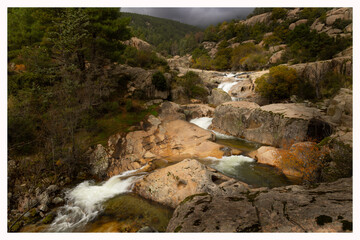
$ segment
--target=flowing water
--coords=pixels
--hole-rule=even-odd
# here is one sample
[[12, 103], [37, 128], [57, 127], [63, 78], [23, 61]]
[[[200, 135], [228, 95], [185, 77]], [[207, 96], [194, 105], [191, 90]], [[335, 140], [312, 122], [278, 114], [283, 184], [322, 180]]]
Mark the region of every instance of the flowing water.
[[[138, 170], [132, 170], [113, 177], [99, 185], [91, 181], [85, 181], [66, 193], [66, 197], [67, 203], [58, 209], [57, 216], [50, 226], [46, 231], [59, 232], [135, 232], [146, 226], [161, 231], [165, 231], [168, 223], [172, 215], [173, 210], [160, 204], [144, 199], [137, 195], [131, 192], [133, 184], [142, 177], [134, 174]], [[258, 187], [264, 186], [269, 187], [273, 187], [287, 185], [294, 183], [276, 169], [270, 166], [259, 164], [253, 159], [245, 155], [261, 146], [262, 145], [239, 138], [212, 131], [216, 136], [216, 141], [220, 144], [241, 150], [244, 155], [225, 156], [220, 159], [210, 157], [198, 160], [226, 175], [240, 180], [251, 185]], [[224, 75], [235, 81], [222, 83], [217, 86], [227, 92], [242, 79], [238, 77], [246, 73], [233, 74], [231, 73]], [[190, 122], [195, 124], [204, 129], [208, 129], [212, 122], [212, 118], [205, 117], [201, 118], [193, 119]], [[158, 169], [170, 165], [166, 160], [160, 160], [154, 163]]]
[[[261, 144], [249, 141], [239, 138], [219, 133], [213, 130], [216, 136], [216, 142], [220, 144], [241, 150], [243, 155], [239, 155], [225, 156], [220, 159], [209, 157], [204, 159], [200, 159], [201, 162], [219, 171], [228, 176], [239, 180], [256, 187], [275, 187], [293, 184], [297, 184], [296, 180], [289, 179], [281, 172], [276, 168], [266, 165], [258, 163], [253, 159], [245, 155], [259, 148]], [[208, 130], [208, 129], [212, 122], [212, 118], [206, 117], [193, 119], [190, 122], [197, 125], [202, 128]]]
[[67, 204], [59, 209], [57, 216], [50, 226], [49, 231], [62, 232], [78, 231], [90, 221], [92, 220], [103, 210], [102, 203], [115, 196], [122, 193], [130, 192], [133, 183], [141, 177], [137, 176], [130, 176], [137, 170], [132, 170], [112, 177], [107, 181], [98, 186], [94, 182], [88, 181], [83, 182], [71, 190], [66, 193]]

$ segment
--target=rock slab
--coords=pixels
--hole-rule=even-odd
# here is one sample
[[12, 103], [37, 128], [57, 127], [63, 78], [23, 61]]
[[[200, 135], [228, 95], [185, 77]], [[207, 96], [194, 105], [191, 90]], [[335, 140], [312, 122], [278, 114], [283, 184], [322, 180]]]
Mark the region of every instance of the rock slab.
[[322, 183], [317, 188], [311, 189], [296, 185], [276, 188], [272, 189], [263, 188], [259, 189], [253, 189], [245, 193], [216, 196], [209, 194], [199, 195], [195, 195], [182, 202], [175, 210], [167, 228], [168, 232], [352, 232], [352, 178], [345, 178], [332, 183]]

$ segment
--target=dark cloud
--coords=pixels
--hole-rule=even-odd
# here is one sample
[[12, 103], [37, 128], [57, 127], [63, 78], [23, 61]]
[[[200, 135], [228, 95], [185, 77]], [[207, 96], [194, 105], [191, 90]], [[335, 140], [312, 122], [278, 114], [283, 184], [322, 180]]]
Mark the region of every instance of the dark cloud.
[[124, 12], [129, 12], [148, 15], [157, 17], [170, 19], [193, 25], [203, 27], [205, 27], [211, 24], [216, 24], [223, 21], [234, 19], [240, 19], [245, 18], [248, 14], [252, 12], [253, 8], [122, 8], [121, 11]]

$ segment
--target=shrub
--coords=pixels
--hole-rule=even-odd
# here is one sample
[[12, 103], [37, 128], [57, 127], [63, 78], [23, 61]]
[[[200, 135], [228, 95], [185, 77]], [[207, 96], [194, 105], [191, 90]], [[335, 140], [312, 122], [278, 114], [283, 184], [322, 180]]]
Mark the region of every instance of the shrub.
[[242, 59], [240, 61], [242, 68], [243, 69], [247, 71], [256, 70], [262, 68], [267, 65], [268, 59], [268, 57], [263, 53], [253, 53]]
[[350, 77], [340, 74], [332, 72], [328, 72], [323, 79], [320, 84], [321, 91], [321, 95], [326, 98], [328, 98], [332, 97], [337, 94], [338, 91], [343, 87], [351, 87], [352, 83], [352, 81], [351, 77]]
[[166, 91], [168, 89], [168, 85], [165, 76], [159, 71], [155, 73], [154, 73], [152, 77], [152, 83], [155, 87], [157, 90], [162, 91]]
[[232, 69], [236, 69], [253, 70], [257, 69], [266, 65], [268, 59], [266, 58], [264, 49], [251, 43], [246, 43], [248, 44], [243, 44], [238, 46], [232, 51], [231, 64]]
[[298, 92], [300, 81], [297, 75], [296, 70], [282, 65], [270, 68], [269, 73], [262, 76], [256, 80], [256, 91], [259, 92], [261, 96], [267, 98], [271, 101], [276, 101], [285, 99]]
[[140, 67], [148, 69], [153, 69], [161, 66], [166, 67], [168, 67], [167, 62], [163, 59], [157, 56], [155, 52], [146, 50], [147, 51], [141, 50], [137, 50], [136, 48], [129, 46], [127, 46], [124, 52], [120, 58], [120, 63], [125, 63], [131, 66], [136, 67]]
[[352, 20], [346, 20], [338, 18], [339, 19], [336, 19], [332, 25], [333, 28], [336, 28], [342, 30], [351, 23], [352, 23]]
[[283, 8], [273, 8], [271, 18], [272, 20], [283, 19], [285, 18], [287, 14], [287, 10]]
[[180, 78], [177, 79], [177, 83], [182, 87], [183, 87], [186, 95], [190, 98], [197, 98], [204, 99], [207, 97], [208, 93], [207, 89], [203, 86], [203, 83], [201, 79], [195, 72], [190, 71], [186, 73], [184, 77]]

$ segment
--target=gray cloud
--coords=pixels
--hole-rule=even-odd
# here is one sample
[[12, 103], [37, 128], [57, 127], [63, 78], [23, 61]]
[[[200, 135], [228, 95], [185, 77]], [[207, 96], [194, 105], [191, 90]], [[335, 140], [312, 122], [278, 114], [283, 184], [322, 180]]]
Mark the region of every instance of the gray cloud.
[[203, 27], [205, 27], [211, 24], [217, 24], [217, 23], [233, 19], [239, 19], [244, 18], [253, 11], [253, 8], [122, 8], [121, 11], [124, 12], [129, 12], [141, 14], [170, 19], [193, 25]]

